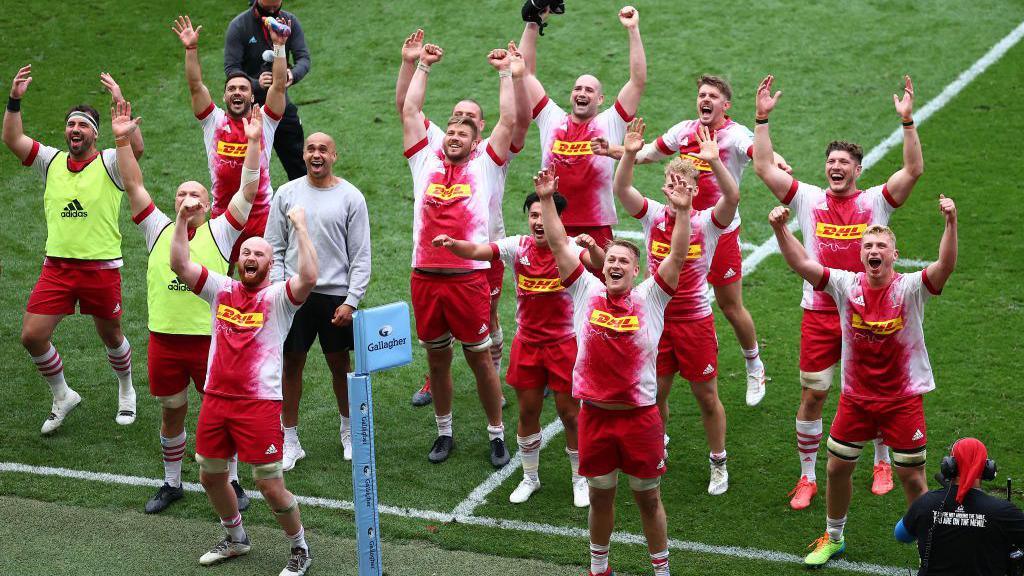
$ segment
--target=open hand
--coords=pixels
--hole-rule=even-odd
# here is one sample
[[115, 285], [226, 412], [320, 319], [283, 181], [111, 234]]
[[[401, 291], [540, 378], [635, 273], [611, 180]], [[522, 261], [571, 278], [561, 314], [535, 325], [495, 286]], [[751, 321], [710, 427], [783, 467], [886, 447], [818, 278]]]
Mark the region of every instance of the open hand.
[[101, 82], [111, 95], [115, 102], [125, 100], [119, 86], [109, 73], [104, 72], [100, 74]]
[[536, 192], [540, 198], [547, 198], [552, 197], [557, 191], [559, 177], [555, 176], [554, 168], [549, 166], [547, 169], [539, 171], [533, 180]]
[[904, 122], [912, 121], [914, 91], [912, 81], [909, 75], [904, 75], [905, 82], [904, 89], [904, 93], [902, 99], [898, 98], [897, 94], [893, 94], [893, 101], [897, 112], [901, 117]]
[[192, 24], [188, 15], [180, 16], [172, 23], [172, 28], [179, 38], [186, 50], [191, 49], [196, 49], [198, 45], [199, 33], [202, 28], [201, 24], [198, 28], [193, 28]]
[[712, 133], [707, 126], [701, 124], [696, 132], [696, 136], [700, 149], [694, 156], [710, 164], [720, 159], [719, 152], [719, 146], [717, 140], [717, 132]]
[[424, 31], [418, 28], [414, 33], [410, 34], [405, 40], [401, 52], [403, 61], [413, 64], [420, 55], [423, 45]]
[[624, 139], [623, 144], [625, 151], [635, 154], [639, 152], [644, 147], [644, 140], [643, 136], [646, 126], [642, 118], [638, 117], [632, 120], [628, 125]]
[[761, 82], [758, 87], [755, 100], [756, 114], [756, 118], [767, 118], [776, 105], [781, 95], [781, 91], [776, 91], [773, 96], [771, 91], [774, 80], [774, 75], [767, 75]]
[[131, 104], [127, 101], [121, 100], [114, 103], [111, 108], [111, 122], [112, 132], [115, 138], [118, 139], [130, 136], [138, 127], [142, 117], [131, 119]]
[[516, 44], [514, 41], [509, 41], [507, 49], [509, 56], [509, 68], [512, 73], [514, 78], [520, 78], [524, 76], [526, 72], [526, 66], [525, 61]]
[[22, 98], [26, 92], [28, 87], [32, 80], [31, 73], [31, 65], [26, 65], [20, 69], [13, 79], [12, 84], [12, 88], [10, 93], [10, 97], [16, 99]]
[[672, 174], [672, 184], [662, 188], [666, 198], [678, 214], [688, 214], [692, 206], [692, 199], [696, 191], [695, 187], [676, 174]]
[[250, 107], [250, 114], [248, 118], [242, 118], [245, 135], [250, 142], [256, 141], [260, 141], [262, 136], [262, 114], [261, 107], [255, 105]]

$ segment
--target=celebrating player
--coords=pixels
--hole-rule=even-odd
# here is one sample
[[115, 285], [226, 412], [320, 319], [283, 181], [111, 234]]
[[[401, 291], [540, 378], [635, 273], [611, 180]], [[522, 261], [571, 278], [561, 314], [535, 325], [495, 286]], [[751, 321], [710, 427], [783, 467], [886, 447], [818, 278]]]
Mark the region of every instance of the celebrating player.
[[[903, 122], [903, 167], [892, 175], [885, 184], [862, 191], [857, 186], [863, 154], [861, 147], [848, 142], [834, 141], [827, 146], [825, 168], [828, 190], [798, 181], [770, 160], [773, 156], [768, 119], [782, 92], [770, 93], [774, 79], [770, 74], [759, 85], [756, 100], [757, 115], [754, 139], [754, 168], [758, 175], [778, 199], [795, 212], [806, 250], [815, 261], [827, 267], [856, 272], [865, 271], [859, 255], [861, 237], [869, 225], [886, 225], [893, 211], [906, 201], [923, 170], [923, 160], [919, 138], [912, 119], [913, 86], [909, 77], [905, 77], [904, 98], [893, 97], [896, 110]], [[815, 468], [822, 431], [822, 409], [832, 382], [833, 367], [841, 357], [842, 335], [837, 307], [830, 293], [813, 290], [813, 284], [805, 282], [803, 287], [800, 356], [801, 401], [796, 418], [797, 451], [801, 462], [801, 478], [791, 493], [791, 508], [805, 509], [817, 492]], [[875, 443], [875, 463], [872, 492], [880, 495], [892, 490], [893, 484], [888, 449], [879, 438]]]
[[[188, 411], [188, 386], [191, 379], [199, 393], [203, 392], [210, 341], [209, 306], [189, 291], [170, 268], [169, 259], [172, 231], [171, 221], [153, 202], [143, 183], [142, 173], [128, 143], [138, 129], [139, 119], [132, 120], [130, 103], [122, 102], [111, 109], [112, 129], [117, 145], [117, 157], [133, 220], [144, 234], [149, 255], [147, 278], [147, 302], [149, 313], [148, 367], [150, 392], [162, 404], [160, 440], [164, 470], [164, 483], [145, 505], [145, 513], [158, 513], [185, 495], [181, 483], [181, 471], [186, 441], [184, 422]], [[250, 146], [246, 153], [241, 193], [234, 196], [226, 212], [211, 221], [205, 221], [210, 199], [206, 188], [196, 181], [182, 182], [175, 194], [175, 214], [187, 199], [197, 199], [204, 209], [195, 213], [188, 222], [189, 249], [196, 262], [220, 274], [226, 274], [231, 249], [243, 228], [256, 193], [259, 174], [259, 141], [262, 134], [260, 110], [253, 107], [250, 118], [242, 120]], [[238, 482], [236, 458], [229, 461], [229, 480], [243, 511], [248, 505], [248, 498]]]
[[[505, 237], [502, 208], [505, 180], [510, 163], [523, 148], [530, 121], [530, 112], [523, 79], [525, 72], [525, 63], [514, 42], [510, 42], [507, 51], [511, 59], [510, 64], [516, 96], [516, 115], [508, 159], [502, 167], [503, 177], [496, 183], [490, 199], [488, 235], [491, 243]], [[499, 260], [491, 263], [487, 276], [490, 292], [491, 360], [499, 374], [503, 350], [503, 334], [498, 313], [505, 265]], [[396, 104], [400, 117], [403, 111], [407, 92], [423, 45], [424, 31], [419, 29], [404, 40], [402, 51], [402, 63], [396, 84]], [[473, 155], [482, 154], [490, 140], [482, 137], [485, 126], [482, 108], [476, 100], [464, 99], [455, 104], [451, 117], [460, 116], [468, 118], [477, 125], [477, 146]], [[420, 114], [427, 129], [429, 145], [434, 147], [439, 146], [446, 133], [424, 116], [421, 109]], [[412, 401], [413, 406], [421, 406], [431, 403], [430, 380], [428, 375], [422, 387], [413, 394]]]
[[[657, 403], [663, 422], [667, 423], [669, 414], [668, 397], [676, 373], [688, 381], [700, 409], [709, 448], [710, 472], [709, 495], [721, 495], [728, 489], [727, 453], [725, 448], [726, 416], [717, 392], [717, 364], [718, 346], [711, 306], [707, 295], [706, 278], [718, 243], [733, 220], [739, 203], [739, 189], [721, 158], [715, 134], [702, 125], [695, 134], [699, 150], [693, 153], [693, 159], [674, 158], [665, 169], [664, 190], [688, 190], [696, 200], [700, 194], [697, 162], [707, 163], [715, 174], [722, 193], [710, 209], [692, 209], [687, 216], [690, 224], [689, 246], [676, 291], [665, 312], [665, 328], [658, 346], [657, 369]], [[617, 169], [613, 187], [616, 196], [627, 211], [640, 221], [643, 227], [650, 275], [654, 275], [668, 253], [676, 221], [674, 208], [646, 198], [632, 186], [635, 157], [643, 147], [644, 122], [638, 117], [627, 127], [622, 158]], [[666, 451], [669, 436], [664, 436]]]
[[[523, 208], [532, 234], [528, 236], [512, 236], [487, 244], [476, 244], [441, 234], [433, 240], [434, 246], [443, 246], [461, 258], [486, 261], [500, 260], [513, 269], [516, 280], [517, 309], [516, 316], [517, 331], [514, 337], [506, 380], [516, 391], [519, 408], [517, 440], [523, 465], [524, 478], [509, 496], [512, 503], [523, 503], [541, 487], [538, 473], [541, 442], [540, 416], [546, 387], [553, 392], [557, 411], [566, 433], [566, 451], [571, 463], [574, 506], [581, 507], [590, 505], [586, 479], [580, 475], [577, 436], [578, 402], [571, 397], [572, 375], [577, 349], [572, 322], [572, 300], [562, 287], [552, 252], [548, 244], [542, 220], [540, 199], [535, 192], [527, 196]], [[580, 251], [579, 258], [588, 266], [602, 262], [605, 254], [589, 236], [582, 236], [577, 242], [588, 249]], [[555, 193], [553, 202], [556, 211], [561, 214], [566, 206], [565, 198]]]
[[553, 166], [561, 182], [560, 190], [569, 203], [563, 218], [567, 234], [574, 236], [589, 234], [602, 248], [612, 237], [611, 226], [617, 222], [612, 191], [614, 160], [608, 157], [593, 155], [591, 141], [600, 137], [614, 144], [621, 144], [628, 123], [637, 111], [646, 83], [646, 58], [639, 30], [639, 13], [634, 7], [626, 6], [619, 11], [618, 18], [629, 34], [629, 79], [619, 92], [613, 106], [599, 113], [605, 98], [601, 83], [593, 75], [585, 74], [577, 79], [570, 94], [571, 113], [567, 114], [546, 95], [544, 87], [536, 78], [536, 46], [539, 27], [535, 22], [527, 22], [520, 43], [520, 50], [527, 64], [527, 72], [524, 80], [541, 140], [542, 168]]
[[611, 576], [608, 555], [610, 538], [614, 525], [614, 504], [619, 469], [627, 475], [637, 503], [656, 576], [669, 575], [666, 518], [660, 495], [660, 477], [666, 470], [662, 452], [664, 425], [656, 406], [657, 386], [655, 367], [667, 306], [675, 291], [686, 256], [690, 227], [691, 193], [683, 187], [666, 187], [665, 193], [676, 212], [677, 221], [670, 242], [670, 248], [656, 273], [635, 288], [633, 282], [639, 272], [639, 249], [628, 241], [614, 240], [608, 244], [603, 265], [604, 282], [585, 270], [576, 252], [570, 248], [553, 200], [559, 181], [551, 167], [535, 177], [535, 188], [541, 199], [544, 230], [555, 259], [561, 282], [573, 300], [573, 320], [578, 349], [573, 375], [572, 396], [583, 402], [578, 418], [580, 473], [588, 479], [591, 505], [589, 519], [591, 560], [590, 575]]
[[503, 167], [509, 153], [515, 114], [515, 99], [509, 55], [506, 50], [494, 50], [488, 56], [489, 63], [498, 70], [500, 118], [481, 154], [474, 154], [479, 137], [477, 124], [462, 115], [449, 118], [444, 140], [438, 145], [431, 145], [421, 114], [428, 76], [432, 65], [442, 59], [443, 51], [439, 46], [428, 44], [422, 48], [419, 62], [408, 89], [402, 115], [405, 154], [412, 172], [414, 191], [411, 294], [418, 338], [427, 351], [438, 436], [428, 456], [431, 462], [438, 463], [447, 459], [454, 446], [451, 407], [452, 394], [451, 367], [453, 341], [459, 340], [476, 379], [478, 393], [487, 417], [491, 448], [490, 461], [496, 467], [504, 466], [510, 458], [504, 444], [500, 385], [490, 356], [489, 293], [486, 276], [487, 263], [459, 258], [443, 248], [433, 246], [432, 241], [439, 233], [481, 244], [488, 240], [488, 216], [490, 199], [504, 179]]
[[[136, 417], [136, 400], [131, 371], [131, 347], [121, 328], [121, 236], [118, 224], [123, 187], [118, 167], [116, 150], [97, 150], [96, 143], [99, 137], [99, 113], [91, 106], [83, 104], [72, 107], [65, 116], [64, 136], [70, 151], [64, 152], [36, 141], [24, 134], [21, 113], [21, 101], [32, 81], [32, 67], [28, 65], [21, 68], [14, 77], [3, 121], [2, 140], [24, 166], [33, 166], [44, 181], [43, 205], [47, 230], [46, 253], [41, 272], [28, 301], [22, 323], [21, 342], [50, 388], [53, 398], [51, 410], [41, 429], [42, 435], [51, 434], [61, 426], [65, 418], [81, 401], [81, 396], [66, 384], [62, 360], [51, 340], [56, 327], [66, 315], [74, 314], [76, 302], [82, 314], [91, 315], [118, 382], [118, 406], [114, 421], [122, 425], [132, 424]], [[121, 99], [119, 87], [107, 74], [100, 79], [116, 100]], [[137, 157], [142, 155], [142, 139], [137, 131], [128, 141]]]
[[924, 305], [931, 296], [939, 294], [955, 267], [957, 255], [957, 229], [956, 208], [952, 200], [940, 195], [939, 208], [946, 221], [939, 247], [939, 258], [920, 272], [901, 274], [893, 270], [898, 254], [895, 235], [887, 226], [871, 225], [864, 230], [858, 255], [865, 271], [859, 272], [827, 267], [809, 256], [806, 250], [787, 227], [789, 209], [779, 205], [768, 216], [787, 264], [819, 292], [827, 292], [835, 301], [842, 332], [841, 394], [828, 439], [827, 530], [804, 560], [807, 566], [819, 566], [847, 548], [843, 534], [852, 492], [851, 477], [863, 446], [880, 435], [893, 450], [893, 460], [909, 504], [928, 490], [925, 472], [927, 435], [922, 396], [936, 387], [924, 339], [923, 326]]
[[307, 137], [303, 154], [307, 175], [291, 181], [280, 188], [274, 198], [267, 228], [267, 239], [274, 251], [274, 264], [271, 271], [271, 281], [278, 281], [297, 273], [297, 230], [289, 224], [287, 215], [294, 207], [303, 206], [309, 223], [310, 235], [319, 258], [319, 275], [316, 288], [296, 315], [284, 346], [282, 422], [285, 436], [283, 469], [288, 472], [305, 454], [298, 437], [299, 404], [303, 386], [302, 378], [308, 352], [317, 337], [330, 372], [340, 418], [339, 437], [345, 461], [352, 458], [347, 379], [350, 368], [349, 350], [354, 349], [353, 315], [370, 281], [371, 259], [369, 217], [364, 196], [355, 186], [332, 173], [338, 154], [333, 138], [320, 131]]
[[294, 315], [317, 283], [317, 256], [309, 237], [302, 208], [296, 208], [288, 215], [297, 232], [299, 246], [298, 273], [285, 281], [270, 283], [269, 276], [273, 251], [265, 240], [257, 236], [243, 242], [237, 264], [241, 281], [236, 281], [191, 260], [187, 232], [190, 220], [205, 210], [197, 198], [183, 201], [174, 228], [170, 257], [171, 268], [185, 284], [209, 304], [213, 328], [203, 405], [200, 410], [196, 435], [196, 459], [200, 467], [200, 480], [228, 535], [200, 559], [201, 565], [211, 565], [248, 552], [251, 546], [244, 529], [235, 494], [228, 482], [228, 461], [235, 453], [241, 461], [251, 464], [256, 484], [291, 543], [291, 556], [280, 576], [301, 576], [311, 563], [296, 498], [286, 489], [282, 473], [281, 380], [283, 345]]
[[[188, 16], [179, 16], [173, 24], [173, 29], [185, 48], [185, 73], [191, 98], [192, 111], [202, 126], [212, 185], [212, 217], [216, 217], [226, 211], [233, 196], [240, 187], [242, 164], [247, 146], [242, 120], [247, 117], [255, 100], [251, 79], [243, 72], [235, 72], [227, 76], [223, 96], [224, 110], [215, 104], [209, 91], [203, 82], [198, 50], [199, 33], [203, 27], [194, 28]], [[267, 91], [266, 102], [262, 109], [264, 115], [261, 147], [259, 187], [257, 197], [243, 233], [234, 246], [231, 263], [237, 259], [239, 247], [248, 237], [263, 236], [273, 192], [271, 188], [269, 168], [275, 133], [286, 107], [287, 61], [285, 47], [286, 37], [281, 37], [268, 26], [267, 31], [274, 45], [274, 61], [272, 67], [272, 83]]]

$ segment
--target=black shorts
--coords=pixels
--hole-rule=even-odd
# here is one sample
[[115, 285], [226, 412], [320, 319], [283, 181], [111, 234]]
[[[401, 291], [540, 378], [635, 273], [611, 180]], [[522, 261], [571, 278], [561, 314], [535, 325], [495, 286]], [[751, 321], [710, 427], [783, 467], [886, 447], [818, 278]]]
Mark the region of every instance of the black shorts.
[[310, 293], [305, 302], [296, 313], [284, 344], [284, 352], [308, 352], [316, 338], [319, 337], [321, 349], [326, 354], [354, 349], [354, 338], [352, 325], [341, 327], [334, 326], [331, 322], [337, 308], [344, 303], [345, 297], [314, 293]]

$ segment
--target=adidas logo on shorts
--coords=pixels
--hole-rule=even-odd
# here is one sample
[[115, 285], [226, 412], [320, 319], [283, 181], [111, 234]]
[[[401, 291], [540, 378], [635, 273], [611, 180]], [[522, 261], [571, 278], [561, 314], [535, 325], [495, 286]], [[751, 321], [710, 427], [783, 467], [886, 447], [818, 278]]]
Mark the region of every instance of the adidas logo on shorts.
[[665, 460], [663, 459], [661, 459], [658, 464], [656, 468], [656, 469], [660, 470], [665, 468]]
[[83, 218], [88, 216], [88, 214], [78, 199], [74, 199], [73, 201], [68, 203], [65, 208], [61, 212], [61, 218]]
[[737, 274], [733, 268], [729, 268], [722, 277], [725, 279], [731, 278]]
[[271, 455], [279, 453], [276, 447], [273, 443], [272, 443], [267, 449], [265, 452], [265, 455]]
[[118, 301], [118, 303], [116, 303], [112, 311], [112, 314], [116, 314], [121, 311], [121, 305]]
[[482, 324], [481, 328], [478, 330], [478, 334], [483, 334], [488, 332], [488, 327], [486, 323]]
[[702, 374], [706, 376], [711, 374], [714, 373], [714, 367], [710, 364], [708, 364], [704, 370]]
[[919, 440], [924, 437], [924, 435], [919, 428], [918, 428], [912, 438], [912, 441], [916, 441]]

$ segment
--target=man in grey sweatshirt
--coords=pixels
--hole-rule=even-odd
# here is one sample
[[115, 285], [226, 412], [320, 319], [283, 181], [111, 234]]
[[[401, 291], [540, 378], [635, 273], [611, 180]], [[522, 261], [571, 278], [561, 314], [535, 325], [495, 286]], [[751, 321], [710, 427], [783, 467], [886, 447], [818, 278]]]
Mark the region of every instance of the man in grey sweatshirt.
[[305, 454], [298, 439], [298, 409], [302, 391], [302, 375], [308, 352], [317, 336], [329, 368], [341, 420], [340, 437], [345, 460], [351, 460], [351, 436], [348, 414], [347, 374], [350, 370], [349, 350], [353, 348], [352, 317], [369, 284], [371, 269], [370, 233], [368, 213], [364, 197], [356, 187], [333, 173], [333, 166], [337, 159], [335, 143], [329, 135], [317, 131], [306, 139], [303, 152], [307, 175], [292, 181], [279, 188], [272, 204], [265, 236], [273, 249], [272, 281], [294, 274], [297, 268], [298, 248], [296, 233], [286, 215], [293, 207], [305, 208], [308, 232], [319, 257], [320, 275], [313, 292], [296, 314], [284, 346], [282, 422], [285, 434], [283, 468], [289, 471]]

